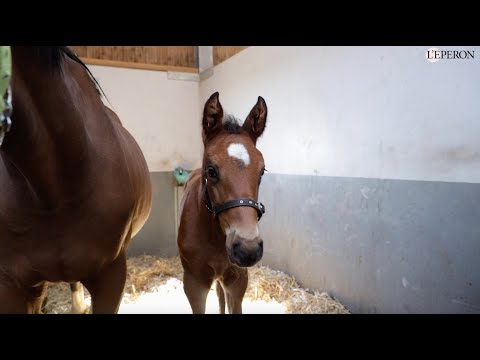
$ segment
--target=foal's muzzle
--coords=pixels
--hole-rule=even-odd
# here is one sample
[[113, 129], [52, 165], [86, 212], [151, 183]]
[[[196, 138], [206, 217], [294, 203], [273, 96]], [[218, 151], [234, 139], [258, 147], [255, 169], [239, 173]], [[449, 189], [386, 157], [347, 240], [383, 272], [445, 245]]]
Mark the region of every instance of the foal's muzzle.
[[233, 241], [230, 249], [227, 249], [228, 254], [231, 261], [238, 266], [243, 267], [249, 267], [255, 265], [259, 261], [260, 261], [263, 255], [263, 240], [258, 237], [252, 240], [248, 239], [244, 239], [240, 237], [236, 237]]

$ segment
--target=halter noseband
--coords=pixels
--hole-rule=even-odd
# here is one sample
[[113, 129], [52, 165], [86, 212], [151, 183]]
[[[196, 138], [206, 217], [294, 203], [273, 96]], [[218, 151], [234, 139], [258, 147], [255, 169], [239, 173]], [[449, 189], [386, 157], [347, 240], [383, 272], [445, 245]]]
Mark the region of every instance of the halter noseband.
[[260, 220], [262, 216], [265, 212], [265, 208], [263, 204], [259, 202], [249, 198], [244, 198], [231, 200], [217, 206], [214, 206], [211, 201], [208, 190], [208, 185], [207, 178], [205, 178], [205, 204], [208, 210], [213, 214], [216, 219], [220, 213], [228, 209], [236, 207], [245, 206], [253, 207], [257, 212], [257, 219]]

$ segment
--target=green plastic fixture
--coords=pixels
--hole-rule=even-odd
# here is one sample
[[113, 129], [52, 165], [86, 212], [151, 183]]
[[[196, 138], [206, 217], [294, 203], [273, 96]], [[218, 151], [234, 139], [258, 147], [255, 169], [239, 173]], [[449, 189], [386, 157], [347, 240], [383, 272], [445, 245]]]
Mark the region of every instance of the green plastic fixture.
[[176, 180], [178, 185], [184, 185], [187, 179], [190, 174], [190, 171], [188, 171], [180, 167], [176, 167], [174, 171], [174, 176]]
[[9, 85], [12, 70], [11, 55], [10, 46], [0, 46], [0, 114], [2, 114], [6, 107], [4, 99], [5, 94]]

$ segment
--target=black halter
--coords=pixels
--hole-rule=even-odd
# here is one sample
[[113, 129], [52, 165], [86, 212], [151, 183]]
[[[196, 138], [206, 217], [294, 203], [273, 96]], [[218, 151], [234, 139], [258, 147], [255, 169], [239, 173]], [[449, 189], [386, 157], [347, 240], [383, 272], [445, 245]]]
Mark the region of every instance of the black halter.
[[208, 210], [213, 214], [216, 219], [220, 213], [228, 209], [236, 207], [245, 206], [253, 207], [257, 212], [257, 219], [260, 220], [262, 216], [265, 212], [265, 208], [263, 204], [259, 202], [252, 199], [246, 198], [236, 199], [228, 201], [218, 206], [214, 206], [211, 201], [208, 190], [208, 185], [207, 178], [205, 178], [205, 203]]

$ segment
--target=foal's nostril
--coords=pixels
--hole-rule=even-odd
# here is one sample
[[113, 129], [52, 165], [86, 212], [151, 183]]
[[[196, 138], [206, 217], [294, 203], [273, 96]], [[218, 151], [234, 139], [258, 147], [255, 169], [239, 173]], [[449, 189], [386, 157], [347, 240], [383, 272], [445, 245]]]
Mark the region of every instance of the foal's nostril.
[[263, 255], [263, 241], [257, 238], [252, 240], [240, 238], [232, 242], [230, 255], [233, 262], [240, 266], [244, 267], [248, 267], [253, 265], [261, 259]]
[[241, 244], [240, 241], [234, 241], [236, 242], [232, 243], [232, 251], [234, 256], [238, 256], [238, 252], [239, 254]]
[[260, 241], [258, 244], [258, 246], [256, 252], [257, 259], [260, 259], [262, 257], [263, 253], [263, 241]]

